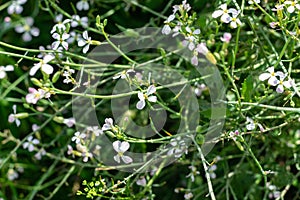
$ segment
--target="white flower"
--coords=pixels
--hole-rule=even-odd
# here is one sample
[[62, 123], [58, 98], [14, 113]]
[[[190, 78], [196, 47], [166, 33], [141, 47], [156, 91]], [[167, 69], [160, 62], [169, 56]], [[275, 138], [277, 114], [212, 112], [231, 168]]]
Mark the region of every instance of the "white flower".
[[84, 28], [88, 26], [88, 17], [82, 17], [81, 19], [79, 15], [72, 15], [71, 24], [72, 27], [78, 27], [76, 26], [80, 25]]
[[22, 13], [23, 9], [23, 7], [21, 5], [26, 3], [28, 1], [26, 0], [13, 0], [10, 5], [7, 10], [8, 14], [12, 15], [12, 14], [16, 13], [14, 14], [18, 14]]
[[128, 69], [130, 70], [124, 70], [121, 72], [116, 74], [113, 78], [114, 79], [119, 79], [117, 78], [126, 79], [128, 77], [129, 73], [131, 73], [136, 72], [132, 69]]
[[51, 44], [53, 50], [57, 50], [59, 46], [61, 46], [66, 50], [68, 50], [68, 43], [64, 40], [67, 40], [70, 36], [69, 34], [65, 33], [61, 34], [55, 33], [52, 35], [53, 38], [57, 40], [58, 41], [53, 42], [52, 45]]
[[42, 89], [35, 90], [37, 89], [33, 88], [29, 87], [31, 88], [28, 88], [29, 94], [27, 94], [25, 98], [27, 103], [34, 104], [36, 104], [38, 100], [39, 100], [47, 96], [46, 91]]
[[66, 29], [66, 24], [70, 22], [72, 20], [68, 19], [65, 19], [63, 22], [63, 16], [64, 15], [60, 14], [55, 17], [55, 22], [58, 24], [55, 24], [52, 28], [51, 32], [50, 33], [52, 34], [57, 31], [59, 32], [57, 33], [63, 33]]
[[189, 50], [191, 50], [191, 51], [195, 48], [195, 44], [194, 43], [196, 40], [196, 35], [199, 35], [200, 33], [200, 29], [197, 29], [192, 32], [192, 30], [188, 27], [186, 27], [187, 35], [185, 38], [186, 39], [182, 41], [183, 46], [188, 46]]
[[250, 4], [254, 4], [255, 1], [258, 5], [260, 2], [260, 0], [249, 0], [248, 3], [248, 4], [252, 5]]
[[41, 160], [42, 156], [46, 155], [46, 152], [44, 148], [40, 149], [34, 156], [37, 160]]
[[3, 67], [5, 66], [0, 66], [0, 79], [1, 79], [5, 78], [7, 74], [5, 73], [8, 71], [14, 71], [14, 67], [11, 65], [6, 65], [8, 66]]
[[113, 128], [113, 119], [111, 118], [106, 118], [105, 121], [105, 123], [102, 128], [103, 131], [109, 130]]
[[53, 55], [49, 54], [45, 56], [44, 56], [43, 60], [42, 60], [38, 63], [34, 64], [34, 65], [31, 69], [29, 73], [31, 77], [32, 76], [36, 74], [34, 73], [38, 72], [36, 71], [41, 68], [41, 70], [47, 74], [52, 74], [53, 72], [53, 67], [51, 65], [47, 64], [49, 62], [55, 58]]
[[229, 13], [231, 13], [235, 12], [235, 9], [229, 8], [231, 9], [227, 9], [227, 4], [223, 4], [218, 7], [222, 9], [218, 10], [217, 10], [212, 13], [212, 17], [215, 18], [217, 18], [221, 16], [221, 21], [225, 23], [229, 23], [230, 21], [230, 17]]
[[11, 123], [15, 122], [17, 126], [18, 127], [19, 127], [21, 122], [20, 121], [17, 117], [16, 119], [16, 113], [17, 115], [16, 110], [16, 105], [13, 105], [12, 109], [13, 107], [13, 113], [9, 115], [8, 120], [9, 123]]
[[190, 191], [189, 193], [185, 193], [184, 198], [187, 199], [192, 199], [193, 197], [193, 195]]
[[217, 169], [217, 165], [214, 164], [212, 165], [208, 168], [208, 172], [211, 178], [214, 179], [216, 178], [216, 175], [214, 171]]
[[87, 162], [89, 158], [93, 158], [93, 154], [88, 151], [87, 147], [80, 144], [76, 144], [76, 146], [77, 150], [81, 152], [81, 156], [83, 157], [83, 162]]
[[90, 126], [92, 127], [87, 127], [87, 130], [90, 131], [96, 135], [94, 136], [98, 136], [103, 134], [103, 130], [101, 128], [100, 130], [98, 126]]
[[197, 97], [201, 96], [202, 92], [207, 89], [206, 85], [202, 83], [203, 84], [198, 84], [198, 82], [194, 91], [196, 95], [197, 96], [199, 96]]
[[155, 96], [149, 96], [152, 94], [156, 92], [156, 87], [154, 85], [150, 85], [148, 88], [146, 93], [145, 94], [141, 92], [138, 92], [138, 96], [139, 100], [136, 105], [136, 108], [140, 110], [142, 110], [145, 106], [145, 100], [147, 100], [151, 102], [155, 102], [157, 101], [157, 97]]
[[65, 119], [64, 118], [63, 123], [67, 125], [69, 127], [71, 127], [76, 123], [75, 118], [71, 117], [72, 118]]
[[248, 117], [246, 119], [246, 123], [249, 123], [246, 125], [246, 129], [251, 131], [252, 130], [256, 129], [256, 125], [257, 125], [262, 133], [264, 130], [263, 126], [259, 123], [254, 122], [253, 119], [252, 119]]
[[32, 125], [32, 129], [35, 133], [39, 128], [40, 130], [40, 126], [36, 125], [38, 124], [34, 124]]
[[82, 10], [88, 10], [89, 9], [89, 5], [87, 1], [88, 0], [81, 0], [76, 3], [76, 8], [81, 11]]
[[283, 93], [284, 91], [284, 87], [288, 88], [292, 87], [292, 80], [290, 80], [284, 81], [284, 80], [287, 76], [287, 74], [284, 74], [280, 76], [279, 75], [280, 79], [277, 86], [276, 91], [278, 93]]
[[91, 42], [91, 37], [88, 36], [88, 32], [86, 31], [84, 31], [82, 37], [83, 35], [83, 39], [79, 39], [78, 41], [78, 45], [79, 47], [83, 47], [84, 45], [83, 52], [84, 53], [86, 53], [89, 49]]
[[82, 38], [81, 34], [78, 33], [74, 31], [71, 31], [70, 33], [70, 37], [66, 40], [69, 44], [73, 44], [72, 43], [81, 39], [82, 39]]
[[74, 136], [70, 139], [73, 141], [75, 141], [76, 144], [80, 143], [80, 141], [86, 137], [86, 134], [78, 132], [75, 132]]
[[27, 141], [23, 143], [23, 147], [24, 149], [28, 149], [29, 152], [32, 152], [34, 149], [35, 145], [39, 144], [39, 140], [35, 138], [32, 137], [34, 136], [29, 136], [27, 139]]
[[228, 33], [226, 32], [222, 35], [224, 36], [220, 38], [221, 40], [222, 41], [226, 43], [229, 43], [232, 37], [231, 33]]
[[70, 155], [72, 154], [73, 158], [74, 156], [73, 151], [74, 151], [72, 146], [70, 145], [67, 146], [68, 149], [67, 154]]
[[277, 76], [284, 76], [283, 72], [280, 71], [275, 73], [274, 71], [274, 67], [270, 67], [267, 69], [268, 73], [264, 73], [259, 76], [259, 80], [264, 81], [268, 79], [268, 84], [272, 86], [274, 86], [278, 85], [279, 81], [276, 77]]
[[208, 48], [207, 48], [205, 43], [201, 43], [199, 44], [198, 44], [195, 50], [199, 53], [204, 54], [202, 55], [207, 55], [209, 51]]
[[128, 156], [125, 156], [124, 153], [129, 149], [130, 145], [128, 142], [124, 141], [123, 142], [119, 141], [115, 141], [114, 143], [113, 141], [113, 147], [114, 149], [118, 154], [114, 156], [114, 160], [119, 163], [121, 158], [123, 162], [127, 164], [133, 162], [132, 158]]
[[71, 83], [75, 83], [76, 81], [72, 78], [71, 74], [75, 73], [75, 70], [71, 69], [67, 69], [67, 71], [64, 71], [62, 76], [66, 77], [65, 78], [63, 81], [63, 83], [66, 83], [67, 84], [71, 82]]
[[200, 174], [199, 170], [198, 172], [196, 167], [191, 165], [192, 166], [187, 167], [192, 170], [191, 171], [186, 177], [188, 177], [186, 178], [190, 177], [192, 182], [194, 182], [196, 174], [197, 175]]
[[288, 6], [287, 10], [289, 13], [293, 13], [295, 10], [296, 7], [299, 11], [300, 9], [300, 4], [298, 4], [297, 0], [293, 0], [295, 1], [286, 1], [283, 3], [287, 6]]
[[27, 42], [32, 40], [32, 36], [36, 37], [39, 36], [40, 30], [38, 28], [34, 27], [32, 27], [33, 23], [34, 23], [34, 19], [31, 17], [25, 17], [22, 25], [18, 25], [15, 27], [15, 31], [18, 33], [23, 33], [22, 36], [23, 41]]
[[10, 168], [7, 173], [7, 177], [8, 179], [9, 180], [11, 181], [16, 179], [20, 176], [19, 175], [14, 169]]
[[171, 14], [165, 22], [164, 21], [165, 24], [162, 30], [162, 34], [168, 35], [169, 33], [170, 35], [171, 30], [171, 26], [170, 28], [169, 23], [175, 19], [175, 14]]
[[232, 17], [229, 18], [230, 26], [232, 28], [236, 28], [240, 25], [242, 24], [239, 18], [238, 17], [238, 16], [240, 12], [234, 9], [233, 8], [234, 12], [232, 12]]
[[136, 184], [142, 186], [146, 186], [147, 183], [145, 178], [146, 177], [143, 176], [139, 177], [139, 178], [136, 182]]
[[[230, 138], [232, 138], [235, 142], [236, 140], [238, 135], [240, 134], [238, 130], [233, 131], [235, 132], [231, 131], [229, 134]], [[247, 129], [248, 129], [248, 128], [253, 130], [255, 128], [255, 126], [253, 120], [251, 119], [253, 121], [248, 121], [246, 122], [250, 122], [251, 126], [250, 124]], [[254, 128], [253, 127], [254, 125]]]

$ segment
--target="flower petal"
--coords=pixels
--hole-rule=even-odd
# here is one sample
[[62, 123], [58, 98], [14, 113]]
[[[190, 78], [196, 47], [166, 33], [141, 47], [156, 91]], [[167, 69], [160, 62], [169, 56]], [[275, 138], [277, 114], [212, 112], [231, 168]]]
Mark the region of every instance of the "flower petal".
[[213, 18], [217, 18], [221, 16], [223, 13], [223, 11], [221, 10], [217, 10], [213, 12], [212, 15]]
[[137, 102], [136, 107], [137, 109], [142, 110], [145, 106], [145, 101], [143, 100], [141, 100]]
[[119, 163], [120, 163], [120, 156], [118, 154], [114, 156], [114, 160]]
[[260, 75], [259, 78], [260, 81], [264, 81], [270, 78], [271, 76], [271, 74], [269, 73], [264, 73]]
[[127, 156], [123, 156], [121, 157], [123, 161], [123, 162], [127, 164], [133, 162], [133, 159], [131, 157]]
[[154, 85], [150, 85], [147, 90], [147, 94], [146, 92], [147, 96], [152, 94], [156, 92], [156, 87]]
[[127, 151], [129, 149], [130, 145], [127, 141], [123, 141], [121, 144], [120, 148], [119, 148], [122, 153], [123, 151], [123, 153]]
[[268, 84], [272, 86], [275, 86], [279, 84], [279, 80], [275, 77], [273, 76], [271, 76], [268, 81]]
[[156, 102], [157, 101], [157, 97], [155, 96], [150, 96], [149, 98], [148, 96], [148, 101], [152, 102]]
[[112, 145], [113, 145], [113, 147], [116, 152], [120, 152], [120, 150], [121, 142], [119, 141], [114, 141]]
[[53, 72], [53, 67], [51, 65], [47, 64], [43, 64], [41, 70], [47, 74], [52, 74]]
[[41, 65], [42, 64], [38, 63], [36, 64], [31, 68], [29, 73], [30, 75], [31, 76], [35, 75], [37, 71], [41, 66]]
[[283, 93], [284, 91], [284, 89], [283, 84], [282, 86], [281, 84], [277, 86], [276, 91], [278, 93]]

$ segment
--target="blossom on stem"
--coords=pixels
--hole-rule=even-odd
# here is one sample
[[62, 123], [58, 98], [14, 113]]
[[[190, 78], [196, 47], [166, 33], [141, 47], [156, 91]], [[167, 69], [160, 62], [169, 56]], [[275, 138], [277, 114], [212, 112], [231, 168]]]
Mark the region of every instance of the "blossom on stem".
[[113, 78], [114, 79], [119, 79], [117, 78], [125, 79], [129, 76], [129, 72], [130, 73], [136, 72], [132, 69], [128, 69], [130, 70], [124, 70], [121, 72], [116, 74]]
[[103, 131], [110, 130], [113, 128], [113, 119], [111, 118], [106, 118], [105, 121], [105, 123], [102, 127], [102, 129]]
[[86, 31], [84, 31], [82, 35], [84, 37], [78, 40], [78, 45], [79, 47], [83, 47], [84, 45], [83, 52], [84, 53], [86, 53], [89, 49], [90, 45], [92, 42], [91, 37], [88, 36], [88, 32]]
[[150, 85], [148, 88], [146, 93], [145, 94], [141, 92], [138, 92], [138, 96], [139, 100], [136, 105], [136, 108], [140, 110], [142, 110], [145, 106], [146, 105], [145, 100], [147, 100], [151, 102], [155, 102], [157, 101], [157, 97], [153, 95], [150, 94], [154, 94], [156, 91], [156, 87], [154, 85]]
[[16, 112], [16, 105], [13, 105], [12, 109], [13, 107], [13, 113], [9, 115], [8, 120], [9, 123], [11, 123], [15, 122], [18, 128], [20, 126], [21, 122], [20, 121], [16, 116], [17, 112], [16, 114], [17, 110]]
[[242, 24], [239, 18], [238, 17], [238, 16], [240, 12], [234, 9], [233, 9], [234, 11], [232, 13], [232, 17], [229, 18], [230, 26], [232, 28], [236, 28]]
[[175, 19], [175, 14], [171, 14], [164, 23], [165, 23], [165, 24], [162, 30], [162, 34], [168, 35], [169, 33], [170, 35], [171, 30], [172, 30], [169, 24], [171, 24], [169, 23]]
[[55, 32], [52, 36], [53, 38], [57, 40], [58, 41], [53, 42], [51, 46], [53, 50], [57, 50], [59, 46], [61, 46], [66, 50], [68, 50], [68, 43], [64, 40], [67, 40], [70, 36], [69, 34], [65, 33], [60, 34], [56, 33]]
[[48, 98], [50, 97], [50, 93], [47, 93], [45, 90], [41, 89], [36, 90], [35, 88], [30, 88], [32, 87], [28, 88], [29, 94], [27, 94], [25, 100], [26, 98], [26, 102], [32, 104], [36, 104], [38, 101], [39, 100], [45, 97]]
[[88, 25], [88, 17], [81, 17], [81, 19], [79, 15], [72, 15], [71, 23], [71, 27], [78, 27], [76, 26], [80, 25], [84, 28], [86, 28]]
[[264, 73], [259, 76], [259, 80], [263, 81], [268, 80], [268, 84], [272, 86], [276, 86], [279, 82], [279, 81], [276, 77], [276, 76], [280, 76], [284, 73], [280, 72], [276, 72], [275, 74], [274, 67], [270, 67], [266, 70], [269, 72], [265, 73]]
[[2, 79], [6, 77], [7, 76], [6, 72], [10, 71], [14, 71], [14, 67], [12, 65], [8, 65], [6, 66], [0, 66], [0, 79]]
[[221, 38], [220, 38], [222, 42], [229, 43], [232, 37], [231, 33], [225, 32]]
[[185, 38], [186, 39], [182, 41], [183, 46], [188, 46], [189, 50], [191, 50], [191, 51], [195, 48], [196, 36], [200, 34], [200, 29], [197, 29], [193, 31], [188, 27], [186, 27], [187, 35]]
[[296, 9], [300, 10], [300, 5], [297, 0], [292, 0], [294, 1], [285, 1], [284, 3], [287, 7], [287, 11], [290, 13], [294, 13], [295, 9]]
[[35, 145], [39, 144], [40, 143], [38, 139], [34, 138], [32, 137], [34, 136], [29, 136], [27, 139], [27, 141], [23, 143], [23, 147], [24, 149], [28, 149], [29, 152], [32, 152], [34, 149]]
[[96, 136], [102, 135], [103, 134], [103, 130], [101, 128], [100, 130], [98, 126], [89, 126], [91, 127], [87, 127], [87, 130], [91, 132]]
[[192, 165], [188, 167], [191, 171], [186, 177], [186, 178], [190, 177], [192, 182], [194, 182], [195, 178], [195, 176], [200, 174], [200, 172], [196, 170], [198, 169], [194, 166]]
[[246, 129], [252, 131], [250, 130], [255, 130], [256, 128], [257, 125], [262, 133], [264, 130], [263, 126], [259, 123], [252, 121], [254, 120], [248, 117], [246, 119], [247, 126], [246, 124]]
[[128, 142], [124, 141], [123, 142], [119, 141], [115, 141], [114, 143], [113, 141], [113, 147], [114, 149], [117, 153], [118, 154], [114, 156], [114, 160], [119, 163], [120, 163], [121, 158], [123, 162], [127, 164], [133, 162], [132, 158], [128, 156], [125, 156], [124, 153], [129, 149], [130, 145]]
[[276, 89], [277, 94], [278, 93], [283, 93], [284, 91], [284, 87], [287, 88], [293, 87], [292, 86], [292, 80], [290, 80], [284, 81], [284, 80], [287, 76], [287, 74], [285, 74], [278, 77], [280, 78]]
[[229, 23], [230, 21], [230, 17], [229, 13], [231, 13], [235, 12], [235, 9], [229, 8], [231, 9], [227, 9], [227, 4], [223, 4], [219, 6], [220, 10], [217, 10], [212, 13], [212, 17], [215, 18], [217, 18], [221, 16], [221, 21], [225, 23]]
[[75, 118], [71, 117], [71, 118], [64, 119], [63, 122], [65, 124], [69, 127], [71, 127], [76, 123]]
[[40, 31], [37, 27], [33, 27], [34, 19], [31, 17], [25, 17], [24, 20], [23, 24], [19, 25], [18, 24], [15, 28], [15, 31], [18, 33], [23, 33], [22, 36], [23, 41], [27, 42], [32, 40], [32, 36], [36, 37], [39, 36], [40, 32]]
[[84, 139], [86, 136], [86, 134], [78, 132], [75, 132], [74, 136], [70, 139], [77, 144], [79, 144], [83, 138]]
[[67, 24], [72, 20], [68, 19], [63, 20], [63, 16], [62, 14], [58, 14], [55, 18], [55, 22], [58, 24], [55, 24], [52, 28], [51, 32], [49, 33], [53, 34], [54, 32], [63, 33], [66, 29], [66, 24]]
[[31, 77], [32, 76], [36, 74], [37, 70], [41, 68], [41, 70], [47, 74], [48, 74], [48, 75], [53, 73], [53, 67], [51, 65], [47, 64], [49, 62], [55, 58], [53, 55], [49, 54], [44, 56], [43, 61], [42, 59], [39, 63], [33, 64], [35, 65], [31, 68], [29, 73]]
[[28, 1], [26, 0], [13, 0], [12, 2], [11, 0], [11, 4], [8, 6], [7, 10], [8, 14], [10, 14], [11, 15], [15, 13], [15, 14], [19, 14], [22, 13], [23, 9], [22, 5], [26, 3]]
[[88, 10], [89, 9], [89, 5], [87, 1], [88, 0], [81, 0], [76, 3], [76, 7], [79, 11], [84, 10]]

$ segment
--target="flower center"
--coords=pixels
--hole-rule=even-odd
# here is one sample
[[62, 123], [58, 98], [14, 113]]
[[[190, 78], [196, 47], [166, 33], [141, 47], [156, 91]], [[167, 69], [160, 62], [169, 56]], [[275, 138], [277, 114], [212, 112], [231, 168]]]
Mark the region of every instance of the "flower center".
[[26, 25], [23, 26], [23, 27], [26, 32], [30, 31], [30, 26], [26, 24]]

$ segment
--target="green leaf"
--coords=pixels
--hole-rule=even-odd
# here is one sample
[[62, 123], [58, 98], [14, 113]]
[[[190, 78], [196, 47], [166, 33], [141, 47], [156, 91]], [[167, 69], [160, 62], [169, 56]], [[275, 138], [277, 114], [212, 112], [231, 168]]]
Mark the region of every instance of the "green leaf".
[[245, 101], [250, 102], [251, 102], [251, 97], [253, 89], [253, 78], [250, 74], [244, 81], [242, 85], [242, 97]]

